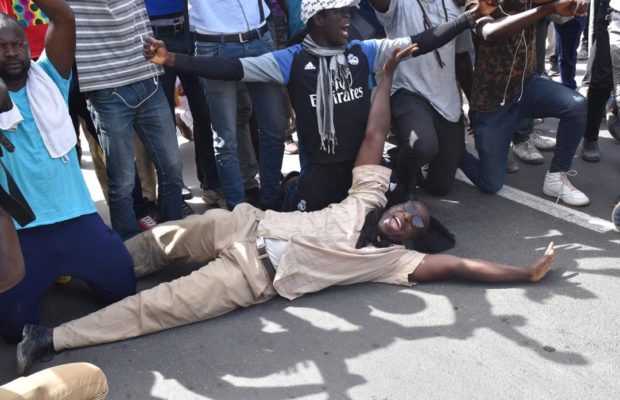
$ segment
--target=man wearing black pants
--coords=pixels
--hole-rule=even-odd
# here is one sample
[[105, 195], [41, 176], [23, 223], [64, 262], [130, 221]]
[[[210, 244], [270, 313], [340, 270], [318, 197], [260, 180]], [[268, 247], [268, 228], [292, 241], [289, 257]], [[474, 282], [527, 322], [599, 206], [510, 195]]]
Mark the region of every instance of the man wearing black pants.
[[[592, 53], [593, 57], [588, 64], [590, 79], [587, 97], [588, 106], [586, 128], [580, 157], [586, 161], [593, 162], [601, 161], [598, 146], [598, 140], [600, 124], [605, 112], [606, 104], [613, 89], [613, 78], [610, 51], [609, 35], [607, 30], [608, 22], [607, 18], [609, 6], [609, 0], [598, 0], [598, 4], [595, 9]], [[613, 135], [616, 131], [610, 128], [610, 133], [620, 140], [620, 136]], [[618, 115], [615, 105], [614, 114]]]

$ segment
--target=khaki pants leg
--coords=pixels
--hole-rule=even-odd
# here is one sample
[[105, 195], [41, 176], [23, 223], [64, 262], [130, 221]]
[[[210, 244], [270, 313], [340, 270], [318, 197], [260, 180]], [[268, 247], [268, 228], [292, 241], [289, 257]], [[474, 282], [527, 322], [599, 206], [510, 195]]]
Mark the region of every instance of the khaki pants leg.
[[153, 288], [139, 293], [82, 318], [61, 325], [53, 330], [54, 350], [59, 350], [111, 342], [135, 337], [215, 317], [240, 307], [245, 307], [262, 302], [274, 297], [276, 293], [259, 261], [254, 239], [245, 243], [235, 242], [222, 252], [218, 258], [188, 276], [177, 279], [169, 283], [163, 283]]
[[262, 212], [246, 204], [238, 205], [234, 213], [221, 209], [209, 210], [202, 215], [195, 215], [179, 221], [171, 221], [157, 226], [152, 229], [126, 241], [125, 245], [133, 258], [136, 277], [140, 278], [173, 263], [181, 263], [204, 264], [218, 256], [220, 252], [234, 242], [247, 237], [255, 238], [256, 225], [262, 216]]
[[84, 363], [73, 363], [54, 367], [38, 372], [27, 377], [20, 378], [0, 387], [0, 398], [5, 400], [103, 400], [108, 393], [107, 379], [101, 370], [92, 364]]

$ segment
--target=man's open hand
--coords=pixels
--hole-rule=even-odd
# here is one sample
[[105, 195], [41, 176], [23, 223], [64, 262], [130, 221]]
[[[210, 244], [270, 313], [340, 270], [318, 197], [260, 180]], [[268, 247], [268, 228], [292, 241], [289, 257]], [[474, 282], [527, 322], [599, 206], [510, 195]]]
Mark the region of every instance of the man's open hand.
[[143, 52], [145, 58], [151, 62], [156, 64], [161, 65], [165, 64], [168, 57], [168, 51], [163, 41], [159, 41], [152, 37], [148, 37], [144, 43], [144, 48]]
[[581, 16], [586, 15], [589, 7], [588, 1], [584, 0], [557, 0], [552, 3], [554, 7], [554, 13], [563, 16]]
[[397, 48], [393, 50], [390, 56], [386, 61], [383, 67], [383, 73], [393, 74], [393, 73], [401, 60], [414, 54], [419, 50], [418, 43], [414, 43], [401, 50]]

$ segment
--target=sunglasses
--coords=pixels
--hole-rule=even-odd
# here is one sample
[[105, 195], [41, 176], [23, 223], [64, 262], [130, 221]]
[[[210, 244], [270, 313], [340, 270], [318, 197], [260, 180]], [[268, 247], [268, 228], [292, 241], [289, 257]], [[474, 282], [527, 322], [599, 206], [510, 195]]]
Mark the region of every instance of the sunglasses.
[[404, 207], [405, 211], [413, 216], [411, 220], [411, 224], [414, 228], [421, 229], [425, 227], [423, 219], [419, 215], [420, 213], [417, 207], [414, 202], [409, 201], [405, 203], [404, 202]]

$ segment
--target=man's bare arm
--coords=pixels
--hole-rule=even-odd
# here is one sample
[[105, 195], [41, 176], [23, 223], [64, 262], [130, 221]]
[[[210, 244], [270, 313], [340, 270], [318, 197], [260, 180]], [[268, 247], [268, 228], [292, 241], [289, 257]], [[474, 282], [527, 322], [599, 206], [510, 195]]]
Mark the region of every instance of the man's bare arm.
[[75, 20], [74, 15], [71, 9], [64, 0], [33, 0], [48, 17], [50, 21], [45, 40], [45, 48], [46, 54], [58, 72], [64, 77], [68, 77], [75, 59], [75, 41], [76, 37], [75, 30]]
[[418, 50], [417, 44], [412, 44], [403, 50], [395, 49], [383, 67], [383, 74], [375, 93], [371, 106], [364, 139], [359, 150], [354, 166], [374, 164], [379, 164], [382, 155], [384, 143], [390, 127], [390, 93], [395, 70], [399, 62], [404, 58], [409, 56]]
[[25, 273], [24, 263], [18, 238], [12, 218], [0, 207], [0, 293], [5, 291], [11, 288], [21, 281]]
[[556, 0], [522, 12], [517, 14], [512, 15], [497, 19], [489, 17], [481, 18], [477, 23], [476, 32], [486, 40], [495, 40], [518, 34], [524, 29], [529, 27], [543, 18], [552, 14], [558, 14], [562, 16], [574, 16], [583, 15], [587, 10], [587, 2], [580, 0]]

